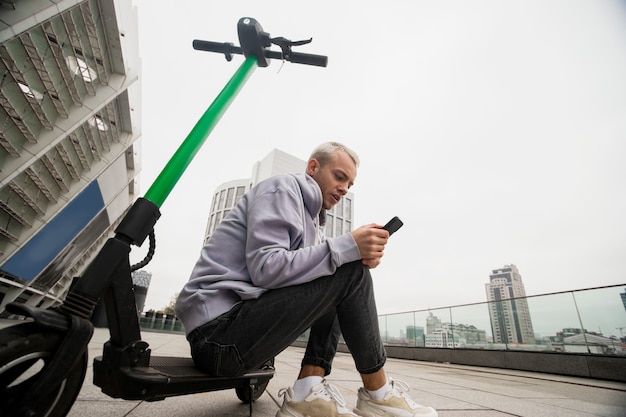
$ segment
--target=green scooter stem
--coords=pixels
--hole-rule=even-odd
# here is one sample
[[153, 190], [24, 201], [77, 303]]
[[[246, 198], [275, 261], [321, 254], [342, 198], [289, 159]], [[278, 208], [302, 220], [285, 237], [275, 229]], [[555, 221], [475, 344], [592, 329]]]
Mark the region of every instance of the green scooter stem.
[[153, 203], [158, 207], [161, 206], [199, 150], [211, 132], [257, 66], [259, 61], [253, 56], [248, 56], [199, 120], [156, 179], [143, 197]]

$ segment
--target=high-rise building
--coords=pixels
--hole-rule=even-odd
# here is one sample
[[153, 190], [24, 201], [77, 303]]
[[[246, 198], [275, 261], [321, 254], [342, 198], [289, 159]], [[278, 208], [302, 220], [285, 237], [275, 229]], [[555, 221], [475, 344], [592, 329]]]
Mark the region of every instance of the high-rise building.
[[532, 323], [522, 279], [515, 265], [506, 265], [502, 268], [494, 270], [490, 276], [490, 281], [486, 286], [487, 298], [489, 302], [489, 310], [494, 343], [518, 344], [534, 344], [535, 340]]
[[[305, 161], [279, 150], [274, 149], [265, 157], [253, 165], [251, 178], [235, 180], [224, 183], [217, 187], [213, 197], [205, 234], [204, 242], [205, 244], [220, 222], [237, 203], [246, 192], [259, 182], [272, 176], [283, 173], [298, 173], [305, 172], [306, 166]], [[348, 192], [332, 209], [327, 211], [325, 233], [327, 237], [334, 237], [352, 231], [352, 227], [354, 215], [354, 196], [352, 192]]]
[[424, 327], [412, 325], [408, 325], [406, 328], [406, 338], [410, 346], [417, 346], [422, 347], [424, 346], [425, 334]]
[[140, 72], [136, 12], [128, 1], [110, 0], [61, 1], [31, 0], [4, 2], [0, 9], [0, 317], [9, 302], [22, 302], [33, 306], [48, 307], [63, 301], [73, 278], [79, 276], [104, 243], [135, 199], [138, 186], [134, 179], [140, 168], [140, 157], [136, 142], [140, 135], [140, 93], [138, 80]]
[[435, 332], [441, 329], [442, 327], [442, 322], [440, 318], [436, 316], [431, 312], [429, 312], [427, 317], [426, 320], [426, 334], [430, 334]]
[[133, 287], [137, 309], [138, 315], [142, 312], [144, 308], [148, 290], [151, 282], [152, 273], [142, 270], [132, 271], [131, 277], [132, 276]]

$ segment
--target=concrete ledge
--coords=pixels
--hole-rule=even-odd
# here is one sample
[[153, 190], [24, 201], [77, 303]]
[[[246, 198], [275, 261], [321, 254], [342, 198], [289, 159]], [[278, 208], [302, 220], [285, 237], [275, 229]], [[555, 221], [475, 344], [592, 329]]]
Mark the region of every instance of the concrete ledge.
[[587, 358], [591, 378], [613, 380], [622, 382], [626, 381], [626, 358], [622, 357], [604, 356], [596, 356], [592, 355]]
[[[509, 350], [484, 350], [457, 348], [453, 349], [392, 346], [386, 346], [387, 356], [392, 358], [475, 366], [528, 371], [560, 375], [574, 376], [613, 381], [626, 382], [626, 356], [615, 356], [594, 354], [547, 352], [533, 352]], [[306, 347], [306, 341], [296, 341], [291, 346]], [[349, 352], [345, 344], [338, 345], [338, 352]]]
[[[583, 377], [591, 377], [587, 356], [576, 354], [545, 352], [534, 352], [504, 351], [506, 364], [504, 368], [565, 375]], [[624, 375], [617, 376], [624, 379]]]

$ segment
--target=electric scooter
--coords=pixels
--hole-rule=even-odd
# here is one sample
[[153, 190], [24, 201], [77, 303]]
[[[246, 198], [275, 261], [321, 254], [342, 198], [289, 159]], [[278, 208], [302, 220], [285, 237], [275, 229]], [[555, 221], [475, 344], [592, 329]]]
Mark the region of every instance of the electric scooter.
[[[241, 18], [237, 26], [240, 48], [232, 44], [197, 40], [193, 42], [194, 49], [224, 54], [227, 61], [231, 61], [234, 54], [245, 55], [245, 60], [188, 135], [144, 196], [134, 203], [111, 237], [72, 287], [63, 303], [55, 308], [43, 309], [17, 303], [7, 305], [7, 312], [29, 318], [0, 331], [0, 417], [37, 416], [55, 417], [66, 416], [75, 401], [84, 380], [88, 363], [87, 346], [93, 334], [92, 315], [97, 304], [103, 300], [111, 338], [104, 345], [103, 354], [95, 358], [93, 363], [94, 383], [106, 394], [114, 398], [153, 401], [181, 395], [234, 388], [239, 399], [249, 404], [252, 416], [252, 404], [264, 391], [274, 374], [273, 359], [260, 368], [234, 378], [212, 377], [195, 368], [192, 358], [152, 356], [148, 343], [142, 340], [130, 272], [144, 266], [152, 259], [155, 246], [154, 227], [161, 214], [159, 209], [207, 137], [256, 67], [267, 67], [271, 59], [324, 67], [328, 64], [326, 56], [293, 52], [292, 47], [309, 43], [311, 39], [293, 42], [283, 37], [271, 38], [254, 18]], [[141, 246], [147, 237], [149, 241], [149, 249], [144, 261], [131, 266], [129, 260], [131, 245]], [[276, 44], [281, 50], [270, 50]]]

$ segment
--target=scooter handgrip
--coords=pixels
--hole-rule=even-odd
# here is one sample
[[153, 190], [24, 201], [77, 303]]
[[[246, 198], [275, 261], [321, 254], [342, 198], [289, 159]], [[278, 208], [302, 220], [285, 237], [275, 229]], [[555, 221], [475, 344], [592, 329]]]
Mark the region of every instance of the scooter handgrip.
[[311, 54], [304, 53], [292, 52], [289, 57], [288, 61], [294, 63], [326, 67], [328, 62], [328, 57], [326, 56]]
[[193, 40], [193, 48], [197, 50], [201, 50], [205, 51], [221, 53], [226, 54], [241, 54], [241, 48], [235, 46], [231, 43], [226, 42], [222, 43], [209, 41], [199, 40], [195, 39], [197, 40]]

